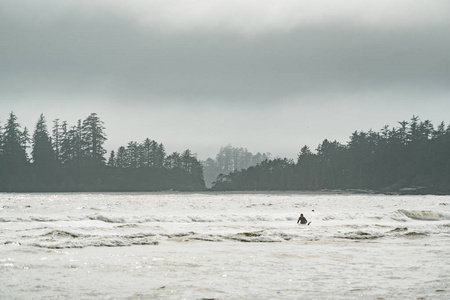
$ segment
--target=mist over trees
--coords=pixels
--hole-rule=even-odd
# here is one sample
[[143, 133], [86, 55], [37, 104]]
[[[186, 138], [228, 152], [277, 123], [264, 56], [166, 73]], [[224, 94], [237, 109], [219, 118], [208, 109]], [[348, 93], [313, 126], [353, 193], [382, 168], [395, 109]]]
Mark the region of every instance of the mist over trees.
[[378, 132], [371, 131], [366, 132], [356, 131], [350, 136], [350, 140], [345, 144], [325, 139], [313, 153], [306, 145], [301, 149], [297, 161], [278, 158], [264, 161], [256, 166], [244, 170], [234, 171], [227, 175], [219, 176], [215, 182], [212, 190], [308, 190], [331, 189], [351, 189], [372, 190], [380, 192], [445, 193], [450, 193], [450, 126], [446, 127], [442, 121], [436, 128], [429, 120], [420, 121], [418, 116], [413, 116], [409, 122], [403, 121], [395, 128], [384, 127]]
[[256, 165], [270, 158], [270, 153], [259, 153], [253, 154], [245, 148], [232, 147], [230, 144], [224, 147], [221, 147], [215, 159], [209, 158], [202, 162], [206, 186], [211, 187], [213, 183], [219, 175], [228, 175], [230, 172], [243, 170]]
[[112, 151], [107, 162], [105, 158], [106, 151], [103, 144], [107, 140], [104, 123], [100, 119], [97, 114], [93, 113], [83, 120], [78, 120], [76, 125], [70, 126], [66, 121], [54, 120], [50, 136], [44, 114], [39, 115], [31, 140], [27, 128], [22, 129], [15, 114], [11, 112], [4, 126], [0, 128], [0, 191], [14, 192], [25, 191], [141, 191], [178, 190], [201, 190], [205, 188], [201, 164], [191, 152], [187, 150], [180, 154], [175, 152], [167, 157], [163, 145], [147, 138], [143, 143], [129, 142], [127, 146], [119, 147], [118, 152]]

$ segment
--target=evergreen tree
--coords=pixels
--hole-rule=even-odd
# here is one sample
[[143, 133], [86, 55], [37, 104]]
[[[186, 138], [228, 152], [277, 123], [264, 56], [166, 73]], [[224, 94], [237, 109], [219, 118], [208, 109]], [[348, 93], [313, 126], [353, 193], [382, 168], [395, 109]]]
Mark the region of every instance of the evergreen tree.
[[29, 140], [26, 128], [22, 131], [15, 114], [11, 112], [7, 121], [3, 129], [3, 134], [1, 134], [0, 165], [0, 187], [1, 191], [15, 191], [22, 186], [27, 187], [29, 184], [29, 179], [28, 160], [26, 150], [28, 140]]
[[340, 166], [342, 162], [342, 152], [344, 149], [343, 145], [342, 145], [336, 141], [330, 142], [326, 139], [317, 147], [317, 153], [319, 160], [320, 165], [319, 170], [319, 175], [322, 179], [323, 187], [326, 188], [336, 188], [339, 178], [338, 178], [341, 174], [341, 170]]
[[140, 160], [141, 162], [140, 155], [140, 148], [138, 143], [133, 141], [131, 142], [129, 142], [127, 146], [127, 155], [128, 161], [127, 163], [128, 167], [132, 168], [136, 168], [140, 167]]
[[312, 153], [309, 147], [305, 145], [306, 146], [302, 147], [298, 156], [297, 163], [295, 167], [296, 180], [295, 187], [297, 189], [316, 190], [318, 187], [318, 179], [317, 166], [316, 155]]
[[65, 121], [64, 120], [61, 126], [61, 135], [60, 150], [59, 159], [62, 164], [66, 164], [70, 162], [72, 158], [72, 155], [73, 151], [67, 122]]
[[8, 119], [6, 124], [5, 124], [3, 137], [2, 150], [3, 157], [6, 167], [13, 168], [18, 166], [22, 166], [26, 165], [27, 161], [26, 144], [28, 140], [27, 134], [27, 130], [21, 131], [19, 123], [17, 122], [17, 118], [13, 112], [11, 112]]
[[116, 165], [115, 153], [113, 149], [110, 153], [110, 155], [107, 162], [107, 166], [111, 167], [115, 167]]
[[33, 164], [39, 167], [39, 168], [52, 167], [55, 161], [55, 154], [53, 150], [52, 143], [47, 130], [46, 121], [43, 114], [41, 114], [37, 122], [32, 141], [32, 153]]
[[32, 149], [33, 171], [35, 176], [33, 180], [34, 184], [36, 190], [43, 191], [51, 190], [55, 183], [56, 159], [51, 140], [48, 133], [45, 119], [43, 114], [41, 114], [36, 125], [32, 140]]
[[127, 152], [125, 147], [123, 146], [122, 146], [118, 148], [116, 157], [115, 166], [119, 168], [124, 168], [129, 167], [127, 156]]
[[143, 162], [143, 166], [148, 168], [152, 166], [151, 144], [152, 141], [148, 138], [146, 138], [142, 144], [142, 153], [143, 157], [142, 158]]
[[167, 156], [167, 157], [164, 163], [164, 166], [169, 169], [174, 169], [181, 168], [182, 164], [182, 162], [180, 154], [177, 152], [173, 152], [171, 155]]
[[52, 137], [52, 144], [53, 150], [55, 154], [55, 157], [57, 161], [60, 161], [61, 143], [62, 138], [61, 127], [59, 123], [59, 119], [55, 119], [53, 122]]
[[3, 156], [3, 135], [4, 135], [3, 133], [4, 129], [0, 121], [0, 165], [1, 167], [1, 163]]
[[161, 143], [155, 147], [155, 154], [156, 152], [154, 159], [154, 166], [158, 168], [162, 168], [164, 164], [164, 162], [166, 155], [164, 145]]
[[445, 126], [444, 122], [441, 122], [437, 127], [437, 129], [433, 131], [433, 135], [432, 138], [434, 139], [439, 138], [445, 135]]
[[81, 127], [82, 147], [83, 153], [92, 158], [96, 161], [100, 163], [104, 163], [104, 155], [106, 151], [103, 147], [105, 141], [107, 140], [106, 135], [104, 132], [105, 128], [104, 126], [104, 122], [100, 120], [96, 113], [93, 113], [85, 119]]

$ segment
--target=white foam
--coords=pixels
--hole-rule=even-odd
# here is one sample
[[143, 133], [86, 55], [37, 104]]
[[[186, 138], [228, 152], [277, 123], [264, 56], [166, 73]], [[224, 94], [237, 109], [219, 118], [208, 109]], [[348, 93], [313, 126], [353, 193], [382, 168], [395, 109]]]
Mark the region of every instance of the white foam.
[[402, 209], [398, 211], [407, 217], [411, 219], [418, 220], [434, 221], [441, 220], [450, 220], [450, 214], [437, 211], [421, 210], [406, 210]]

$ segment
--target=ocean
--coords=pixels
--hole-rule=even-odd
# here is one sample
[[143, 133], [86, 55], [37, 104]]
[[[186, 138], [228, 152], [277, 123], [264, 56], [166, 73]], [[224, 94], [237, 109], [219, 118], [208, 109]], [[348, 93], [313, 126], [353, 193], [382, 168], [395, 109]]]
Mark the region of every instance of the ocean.
[[[0, 193], [0, 299], [450, 299], [450, 196], [417, 195], [411, 196], [332, 193], [102, 193], [18, 194]], [[300, 213], [304, 214], [311, 225], [296, 225]]]

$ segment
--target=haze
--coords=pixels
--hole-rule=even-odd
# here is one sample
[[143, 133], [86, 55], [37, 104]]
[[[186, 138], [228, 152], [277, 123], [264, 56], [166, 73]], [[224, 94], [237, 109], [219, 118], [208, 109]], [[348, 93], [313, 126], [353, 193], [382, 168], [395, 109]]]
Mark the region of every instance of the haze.
[[40, 113], [44, 113], [50, 128], [52, 119], [67, 120], [71, 125], [95, 111], [105, 123], [108, 140], [106, 148], [114, 150], [132, 140], [141, 141], [148, 137], [164, 144], [168, 152], [192, 149], [202, 160], [215, 155], [220, 147], [229, 144], [238, 147], [246, 147], [253, 152], [269, 152], [274, 156], [294, 158], [304, 144], [314, 149], [325, 138], [345, 142], [354, 130], [378, 130], [385, 125], [397, 126], [396, 121], [408, 120], [415, 114], [436, 124], [442, 121], [449, 125], [450, 97], [450, 1], [305, 1], [230, 1], [184, 0], [147, 1], [3, 0], [0, 4], [0, 120], [3, 124], [10, 111], [15, 111], [20, 124], [33, 130]]

